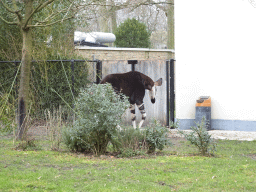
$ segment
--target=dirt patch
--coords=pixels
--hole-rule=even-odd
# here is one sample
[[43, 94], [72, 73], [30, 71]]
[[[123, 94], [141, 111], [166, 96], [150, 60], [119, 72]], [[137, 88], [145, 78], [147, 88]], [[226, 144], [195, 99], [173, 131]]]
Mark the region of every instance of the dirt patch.
[[48, 132], [48, 127], [46, 126], [46, 122], [44, 121], [34, 121], [30, 127], [29, 126], [28, 133], [27, 131], [28, 136], [47, 136]]
[[247, 156], [254, 160], [256, 160], [256, 154], [250, 154], [248, 155]]

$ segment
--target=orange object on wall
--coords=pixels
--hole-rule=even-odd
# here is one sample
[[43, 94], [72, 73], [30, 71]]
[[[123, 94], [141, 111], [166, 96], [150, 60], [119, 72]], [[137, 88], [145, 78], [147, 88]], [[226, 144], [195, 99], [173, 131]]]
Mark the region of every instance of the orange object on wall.
[[211, 107], [211, 97], [207, 96], [203, 96], [198, 99], [200, 100], [197, 100], [196, 105], [196, 107]]

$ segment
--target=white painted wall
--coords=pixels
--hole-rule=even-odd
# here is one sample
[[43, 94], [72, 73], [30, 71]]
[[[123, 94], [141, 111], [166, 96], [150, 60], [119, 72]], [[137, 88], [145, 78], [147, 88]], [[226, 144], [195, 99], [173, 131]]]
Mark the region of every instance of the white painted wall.
[[212, 119], [256, 121], [256, 24], [256, 0], [179, 0], [175, 2], [175, 34], [176, 38], [175, 43], [176, 70], [175, 73], [176, 77], [175, 81], [176, 91], [176, 119], [195, 119], [195, 103], [199, 96], [211, 96], [212, 100]]

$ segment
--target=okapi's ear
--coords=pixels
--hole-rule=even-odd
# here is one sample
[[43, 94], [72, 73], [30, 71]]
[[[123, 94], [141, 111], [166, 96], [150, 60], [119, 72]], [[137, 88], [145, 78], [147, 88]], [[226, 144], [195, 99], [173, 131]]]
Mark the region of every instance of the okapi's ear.
[[158, 79], [155, 83], [154, 82], [155, 86], [161, 86], [162, 84], [162, 78]]

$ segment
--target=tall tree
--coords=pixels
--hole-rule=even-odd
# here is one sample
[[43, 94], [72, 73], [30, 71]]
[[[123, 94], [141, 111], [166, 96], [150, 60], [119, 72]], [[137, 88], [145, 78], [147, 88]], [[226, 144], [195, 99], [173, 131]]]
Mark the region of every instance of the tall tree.
[[174, 0], [166, 0], [163, 2], [156, 2], [153, 0], [149, 0], [149, 4], [154, 5], [158, 8], [164, 11], [167, 17], [167, 48], [170, 49], [175, 49], [175, 38], [174, 29], [175, 25], [174, 12]]
[[174, 25], [175, 27], [174, 23], [175, 19], [174, 21], [174, 0], [167, 0], [168, 2], [168, 9], [166, 10], [167, 18], [167, 26], [168, 24], [167, 29], [168, 38], [167, 47], [170, 49], [175, 49], [175, 42]]
[[[33, 41], [32, 36], [32, 29], [36, 27], [44, 27], [53, 25], [60, 22], [74, 18], [75, 11], [74, 10], [76, 7], [74, 2], [66, 0], [67, 1], [51, 0], [42, 0], [36, 1], [32, 0], [12, 1], [8, 1], [0, 0], [0, 6], [5, 9], [5, 11], [12, 15], [7, 18], [2, 14], [0, 15], [0, 19], [4, 22], [9, 25], [17, 25], [21, 31], [22, 37], [22, 44], [21, 69], [19, 90], [18, 105], [18, 138], [23, 140], [24, 136], [25, 130], [27, 126], [27, 116], [29, 105], [29, 86], [31, 69], [32, 55], [32, 45]], [[39, 15], [43, 13], [43, 16]]]

